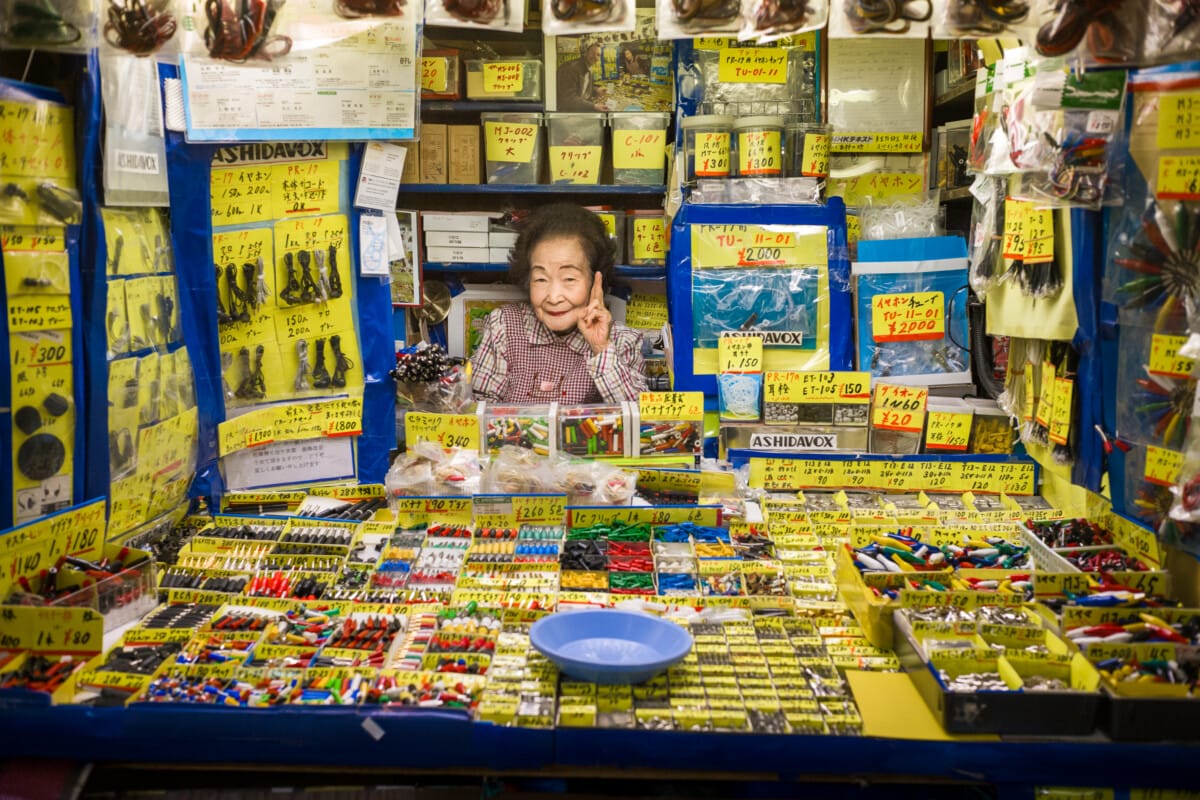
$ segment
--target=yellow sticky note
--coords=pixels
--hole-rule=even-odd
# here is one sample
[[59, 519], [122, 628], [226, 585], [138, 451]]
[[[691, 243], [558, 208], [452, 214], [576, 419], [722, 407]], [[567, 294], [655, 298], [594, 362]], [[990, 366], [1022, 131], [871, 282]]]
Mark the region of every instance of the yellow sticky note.
[[968, 447], [973, 419], [972, 413], [929, 411], [927, 420], [926, 441], [927, 448], [935, 450], [965, 452]]
[[626, 306], [626, 325], [631, 328], [644, 329], [658, 329], [668, 322], [668, 310], [666, 298], [661, 295], [633, 294]]
[[444, 56], [427, 56], [422, 58], [421, 65], [421, 87], [422, 91], [438, 94], [445, 94], [448, 90], [448, 59]]
[[848, 178], [830, 178], [827, 183], [827, 191], [830, 196], [841, 196], [848, 206], [861, 206], [866, 198], [882, 200], [892, 197], [918, 193], [924, 191], [924, 175], [914, 173], [874, 173]]
[[1024, 246], [1023, 260], [1025, 264], [1047, 263], [1054, 260], [1054, 228], [1053, 211], [1049, 209], [1028, 208], [1022, 219]]
[[1003, 257], [1007, 259], [1023, 259], [1025, 254], [1024, 231], [1024, 218], [1030, 208], [1030, 203], [1006, 198], [1004, 208], [1005, 217], [1004, 222]]
[[1073, 404], [1073, 380], [1068, 378], [1055, 378], [1053, 385], [1054, 398], [1053, 403], [1053, 411], [1049, 426], [1049, 438], [1052, 443], [1062, 445], [1067, 444], [1070, 433]]
[[520, 93], [524, 86], [524, 65], [520, 62], [490, 62], [483, 65], [483, 90], [485, 94], [502, 95], [510, 95]]
[[455, 447], [479, 450], [479, 422], [475, 415], [463, 415], [420, 412], [410, 412], [405, 415], [405, 424], [406, 440], [410, 443], [425, 441], [434, 441], [445, 447]]
[[829, 173], [830, 138], [827, 134], [804, 133], [801, 169], [801, 175], [807, 177], [826, 177]]
[[885, 383], [876, 383], [872, 413], [872, 426], [879, 429], [920, 433], [923, 427], [928, 394], [928, 389]]
[[595, 184], [599, 182], [601, 162], [603, 150], [603, 146], [550, 146], [549, 151], [549, 159], [551, 183], [584, 184]]
[[661, 169], [664, 165], [666, 149], [666, 132], [661, 130], [613, 129], [614, 156], [614, 169]]
[[639, 394], [638, 404], [640, 416], [643, 421], [669, 420], [699, 420], [703, 418], [703, 392], [644, 392]]
[[1158, 158], [1157, 181], [1155, 194], [1158, 199], [1193, 200], [1200, 199], [1200, 156], [1169, 156]]
[[703, 132], [696, 135], [693, 155], [694, 171], [697, 177], [728, 177], [730, 170], [730, 134], [722, 132]]
[[486, 121], [484, 125], [486, 158], [489, 161], [515, 163], [529, 163], [532, 159], [540, 127], [535, 123], [515, 123]]
[[274, 166], [260, 164], [239, 168], [213, 169], [210, 174], [210, 196], [213, 227], [248, 224], [273, 219], [275, 210], [274, 187]]
[[1022, 420], [1030, 423], [1033, 419], [1034, 409], [1037, 403], [1037, 395], [1035, 389], [1033, 370], [1033, 365], [1026, 363], [1024, 369], [1023, 379], [1024, 395], [1022, 406]]
[[1144, 477], [1147, 482], [1166, 487], [1174, 486], [1177, 482], [1183, 465], [1183, 454], [1177, 451], [1153, 446], [1147, 446], [1145, 462]]
[[1162, 334], [1153, 334], [1148, 367], [1148, 372], [1152, 375], [1181, 379], [1189, 379], [1195, 366], [1195, 360], [1179, 355], [1179, 349], [1187, 342], [1187, 337]]
[[0, 176], [26, 176], [40, 179], [59, 178], [74, 182], [73, 109], [46, 101], [1, 100], [0, 105]]
[[340, 177], [341, 161], [324, 161], [278, 164], [271, 167], [273, 208], [271, 216], [276, 219], [336, 213], [340, 203]]
[[667, 250], [665, 219], [661, 216], [633, 217], [633, 258], [634, 262], [659, 261], [665, 261]]
[[738, 153], [739, 175], [744, 176], [766, 175], [765, 176], [779, 175], [782, 170], [781, 135], [778, 130], [765, 130], [759, 131], [752, 130], [738, 132]]
[[781, 84], [786, 82], [788, 51], [782, 48], [745, 47], [747, 48], [725, 48], [720, 50], [718, 68], [718, 80], [723, 83], [762, 83]]
[[718, 342], [718, 359], [719, 371], [725, 373], [744, 373], [749, 374], [762, 372], [763, 361], [762, 340], [761, 335], [722, 335]]
[[1194, 92], [1165, 94], [1159, 102], [1157, 133], [1157, 145], [1160, 150], [1180, 149], [1200, 147], [1200, 93]]
[[945, 304], [943, 292], [938, 291], [930, 292], [879, 294], [872, 297], [872, 337], [877, 342], [897, 342], [941, 339], [945, 337]]

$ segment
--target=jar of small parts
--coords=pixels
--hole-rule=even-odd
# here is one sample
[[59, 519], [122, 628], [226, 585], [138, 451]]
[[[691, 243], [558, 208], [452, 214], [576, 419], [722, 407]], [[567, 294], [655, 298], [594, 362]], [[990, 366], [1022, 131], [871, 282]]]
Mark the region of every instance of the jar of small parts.
[[783, 156], [782, 152], [784, 124], [781, 116], [754, 116], [737, 119], [733, 126], [736, 142], [736, 177], [781, 177], [783, 173]]
[[663, 183], [667, 149], [667, 130], [671, 116], [662, 112], [619, 112], [610, 114], [613, 146], [613, 182], [618, 185], [625, 184], [655, 185]]
[[721, 115], [702, 115], [683, 119], [681, 124], [684, 138], [686, 183], [693, 184], [699, 179], [728, 178], [731, 173], [731, 131], [734, 117]]
[[825, 179], [829, 174], [829, 156], [831, 136], [829, 126], [810, 124], [792, 124], [787, 127], [785, 150], [786, 173], [788, 177], [806, 177]]

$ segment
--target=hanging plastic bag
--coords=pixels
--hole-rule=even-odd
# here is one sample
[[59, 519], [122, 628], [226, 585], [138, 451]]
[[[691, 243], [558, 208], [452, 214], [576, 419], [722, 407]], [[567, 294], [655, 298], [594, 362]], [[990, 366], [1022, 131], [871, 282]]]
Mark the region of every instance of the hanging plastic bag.
[[744, 22], [740, 0], [657, 0], [657, 32], [660, 39], [673, 39], [736, 35], [743, 27]]
[[829, 6], [825, 0], [752, 0], [750, 9], [739, 35], [742, 40], [755, 40], [761, 43], [777, 40], [795, 34], [821, 29], [826, 25], [829, 15]]
[[110, 51], [101, 55], [102, 89], [105, 114], [104, 159], [103, 177], [106, 204], [169, 207], [162, 105], [156, 61]]
[[542, 29], [547, 36], [557, 36], [604, 32], [631, 32], [635, 29], [636, 0], [542, 0]]
[[925, 39], [929, 33], [933, 16], [933, 0], [833, 0], [829, 14], [829, 37], [834, 38], [849, 38], [860, 36], [904, 37]]
[[102, 29], [102, 37], [108, 48], [136, 56], [147, 56], [162, 51], [174, 43], [178, 25], [177, 14], [173, 0], [106, 0], [102, 3], [106, 13]]
[[523, 32], [525, 24], [526, 3], [522, 0], [426, 0], [425, 9], [425, 24], [431, 26], [498, 30], [510, 32]]
[[8, 48], [46, 49], [80, 53], [88, 52], [95, 46], [96, 16], [91, 0], [0, 0], [0, 44]]

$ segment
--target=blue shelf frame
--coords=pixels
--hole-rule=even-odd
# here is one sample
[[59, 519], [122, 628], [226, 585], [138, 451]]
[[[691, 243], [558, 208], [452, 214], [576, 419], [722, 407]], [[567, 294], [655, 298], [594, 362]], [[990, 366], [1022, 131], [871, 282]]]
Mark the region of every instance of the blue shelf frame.
[[[422, 264], [423, 271], [430, 273], [507, 273], [510, 265], [501, 262], [491, 263], [469, 262], [460, 263], [454, 262], [426, 262]], [[616, 265], [615, 270], [618, 277], [637, 279], [660, 280], [665, 279], [666, 273], [666, 266], [659, 266]]]
[[400, 194], [424, 193], [441, 194], [560, 194], [602, 196], [646, 196], [663, 195], [666, 191], [666, 185], [604, 185], [570, 184], [400, 184]]

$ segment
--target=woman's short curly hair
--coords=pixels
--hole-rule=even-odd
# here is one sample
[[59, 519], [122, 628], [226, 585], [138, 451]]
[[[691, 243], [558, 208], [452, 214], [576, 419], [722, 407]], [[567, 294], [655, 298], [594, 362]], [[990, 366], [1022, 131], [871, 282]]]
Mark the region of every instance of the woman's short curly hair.
[[531, 258], [534, 248], [543, 241], [561, 238], [574, 238], [578, 240], [592, 272], [600, 272], [604, 287], [611, 287], [615, 269], [615, 245], [601, 220], [593, 213], [577, 205], [566, 203], [558, 203], [540, 207], [531, 212], [521, 225], [517, 241], [509, 255], [509, 282], [526, 290], [530, 285]]

